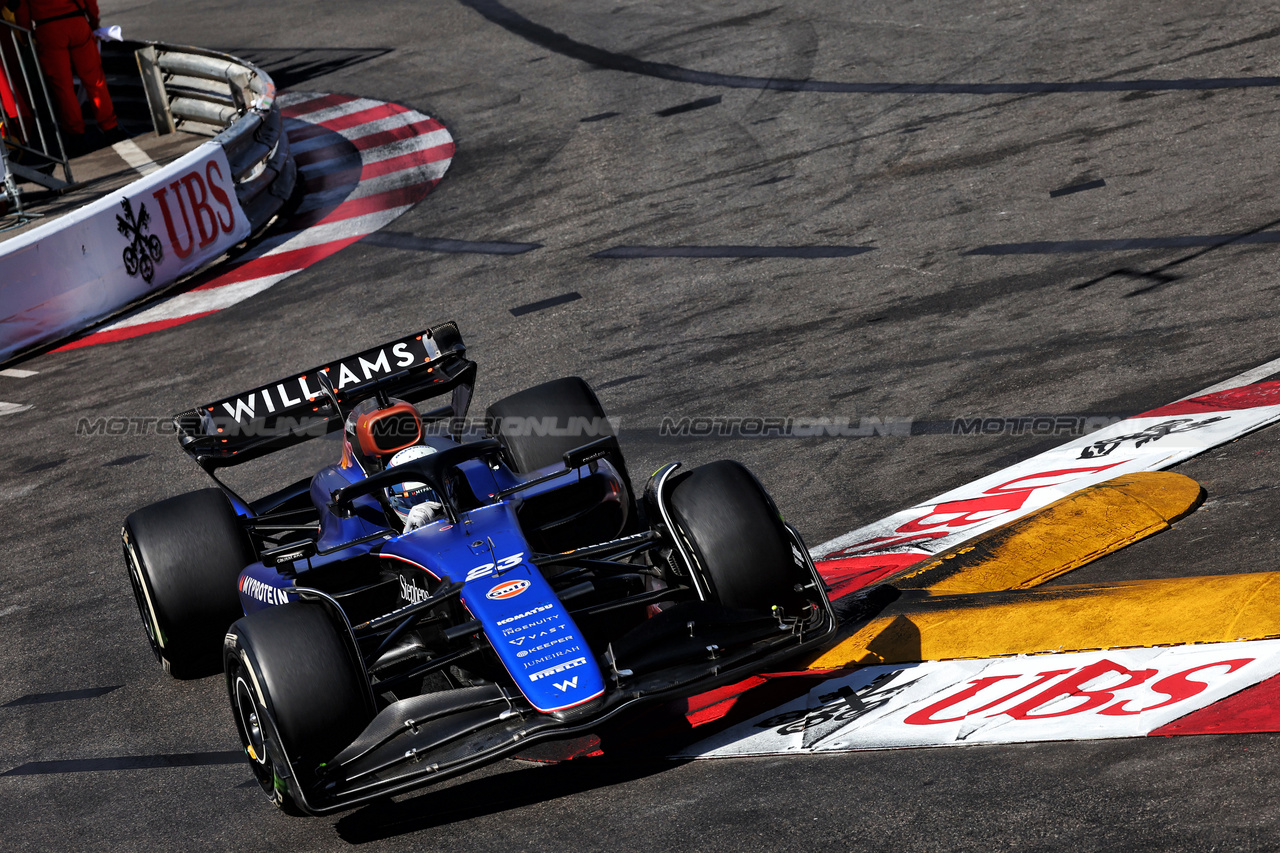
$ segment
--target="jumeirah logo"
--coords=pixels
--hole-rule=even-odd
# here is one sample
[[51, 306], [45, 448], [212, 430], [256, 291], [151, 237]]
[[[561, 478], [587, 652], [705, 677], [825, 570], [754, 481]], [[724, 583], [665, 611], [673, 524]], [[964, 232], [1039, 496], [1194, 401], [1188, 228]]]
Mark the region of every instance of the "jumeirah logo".
[[150, 222], [150, 217], [145, 204], [140, 205], [139, 213], [135, 220], [131, 202], [127, 197], [120, 201], [125, 215], [116, 215], [118, 231], [131, 242], [124, 250], [122, 256], [126, 271], [131, 276], [140, 275], [147, 284], [151, 284], [155, 273], [155, 264], [163, 259], [163, 246], [158, 236], [147, 234]]

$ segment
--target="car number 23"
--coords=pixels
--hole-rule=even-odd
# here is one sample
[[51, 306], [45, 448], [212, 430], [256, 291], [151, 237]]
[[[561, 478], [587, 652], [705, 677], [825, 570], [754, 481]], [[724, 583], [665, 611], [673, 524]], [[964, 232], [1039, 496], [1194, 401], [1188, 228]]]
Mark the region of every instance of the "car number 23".
[[496, 573], [501, 573], [517, 566], [522, 562], [524, 555], [523, 552], [499, 560], [496, 564], [491, 562], [473, 568], [467, 573], [466, 583]]

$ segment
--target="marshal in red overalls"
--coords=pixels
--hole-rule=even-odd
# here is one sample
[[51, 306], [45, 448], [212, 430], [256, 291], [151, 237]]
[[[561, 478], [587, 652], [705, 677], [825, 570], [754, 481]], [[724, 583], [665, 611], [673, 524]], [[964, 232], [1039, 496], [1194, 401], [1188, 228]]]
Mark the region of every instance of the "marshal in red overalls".
[[18, 24], [25, 27], [34, 26], [38, 59], [48, 82], [60, 122], [74, 138], [85, 133], [85, 123], [74, 90], [73, 73], [80, 78], [93, 103], [95, 117], [99, 126], [109, 139], [119, 134], [118, 123], [107, 87], [93, 30], [99, 28], [99, 12], [96, 0], [23, 0], [17, 11]]

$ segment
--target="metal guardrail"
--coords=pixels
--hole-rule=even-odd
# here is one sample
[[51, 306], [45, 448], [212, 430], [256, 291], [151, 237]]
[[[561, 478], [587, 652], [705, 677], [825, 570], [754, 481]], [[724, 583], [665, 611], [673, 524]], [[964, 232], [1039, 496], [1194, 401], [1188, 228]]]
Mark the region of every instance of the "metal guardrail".
[[266, 225], [292, 194], [296, 183], [296, 170], [275, 98], [275, 87], [270, 77], [256, 66], [227, 54], [193, 47], [181, 47], [157, 43], [143, 43], [135, 52], [154, 128], [160, 136], [177, 130], [211, 136], [223, 147], [235, 178], [237, 198], [256, 232]]

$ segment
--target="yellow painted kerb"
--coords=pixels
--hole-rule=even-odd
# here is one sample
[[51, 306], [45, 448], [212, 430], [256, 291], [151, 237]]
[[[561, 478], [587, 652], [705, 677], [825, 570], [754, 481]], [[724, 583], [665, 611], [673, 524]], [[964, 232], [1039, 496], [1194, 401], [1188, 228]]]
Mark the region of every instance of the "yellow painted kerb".
[[906, 569], [885, 581], [903, 589], [927, 589], [935, 593], [967, 593], [1034, 587], [1162, 530], [1197, 506], [1202, 493], [1200, 485], [1190, 477], [1170, 472], [1139, 472], [1087, 487], [1028, 516], [1000, 527], [982, 537]]
[[1280, 572], [1040, 588], [1036, 590], [936, 596], [926, 593], [908, 594], [810, 664], [813, 669], [856, 665], [989, 657], [1050, 652], [1239, 641], [1280, 637]]
[[905, 594], [870, 623], [849, 625], [839, 643], [810, 664], [815, 669], [859, 664], [982, 657], [1040, 652], [1247, 639], [1280, 635], [1280, 591], [1263, 574], [1240, 575], [1233, 578], [1193, 579], [1034, 590], [1030, 589], [1162, 530], [1197, 506], [1203, 491], [1193, 479], [1170, 472], [1143, 472], [1116, 478], [1080, 491], [943, 554], [904, 569], [885, 581]]

